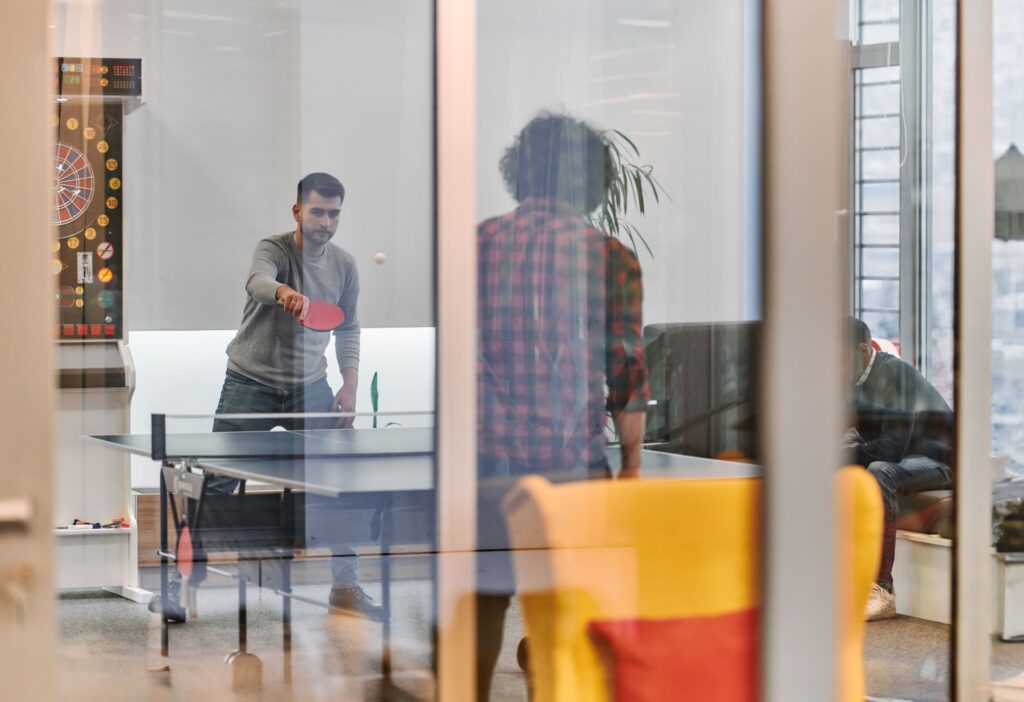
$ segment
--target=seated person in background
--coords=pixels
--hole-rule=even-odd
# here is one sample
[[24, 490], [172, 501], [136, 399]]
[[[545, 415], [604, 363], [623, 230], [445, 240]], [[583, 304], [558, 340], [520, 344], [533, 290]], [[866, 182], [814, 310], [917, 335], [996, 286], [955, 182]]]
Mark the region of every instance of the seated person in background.
[[952, 448], [953, 414], [948, 404], [933, 386], [911, 365], [892, 355], [873, 349], [869, 327], [862, 321], [851, 317], [848, 324], [849, 364], [854, 423], [844, 438], [844, 447], [851, 452], [851, 462], [865, 466], [879, 483], [884, 505], [884, 524], [882, 552], [878, 576], [864, 615], [870, 621], [893, 617], [896, 613], [892, 571], [895, 552], [896, 523], [898, 516], [898, 496], [902, 494], [951, 488], [952, 482]]
[[[354, 256], [330, 242], [337, 230], [345, 191], [340, 181], [326, 173], [310, 173], [299, 182], [293, 212], [296, 229], [265, 238], [257, 244], [245, 286], [247, 294], [240, 328], [226, 350], [229, 361], [216, 414], [352, 413], [355, 409], [361, 333], [357, 310], [359, 279]], [[349, 546], [334, 545], [331, 562], [333, 585], [328, 603], [336, 610], [351, 612], [380, 620], [383, 609], [362, 590], [357, 578], [357, 557]], [[328, 386], [326, 353], [330, 334], [300, 326], [311, 300], [325, 300], [336, 304], [346, 313], [343, 323], [334, 330], [336, 359], [344, 381], [337, 394]], [[286, 429], [352, 427], [352, 416], [335, 419], [295, 419], [269, 416], [265, 418], [215, 418], [213, 431], [268, 431], [280, 425]], [[185, 621], [185, 610], [180, 604], [180, 577], [176, 568], [172, 570], [167, 607], [155, 596], [149, 607], [174, 622]], [[217, 475], [206, 480], [207, 494], [230, 494], [238, 488], [240, 480]]]

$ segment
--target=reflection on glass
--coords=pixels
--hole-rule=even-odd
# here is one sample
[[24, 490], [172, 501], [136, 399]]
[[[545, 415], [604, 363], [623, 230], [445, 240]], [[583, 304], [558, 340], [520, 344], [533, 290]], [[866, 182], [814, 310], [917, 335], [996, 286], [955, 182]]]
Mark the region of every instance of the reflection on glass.
[[852, 308], [858, 322], [851, 331], [851, 424], [849, 460], [866, 468], [881, 488], [885, 512], [881, 565], [865, 618], [884, 621], [867, 626], [865, 658], [868, 696], [901, 699], [946, 699], [949, 694], [950, 572], [922, 566], [932, 558], [951, 559], [953, 531], [951, 464], [953, 287], [954, 119], [955, 2], [920, 3], [891, 0], [853, 0], [857, 27], [853, 77], [854, 245]]
[[[266, 432], [278, 427], [288, 430], [351, 428], [358, 382], [361, 331], [358, 314], [359, 281], [354, 257], [330, 241], [338, 229], [346, 189], [332, 174], [311, 173], [299, 181], [293, 212], [296, 228], [259, 241], [255, 248], [245, 286], [247, 294], [240, 327], [227, 348], [227, 369], [216, 410], [217, 415], [269, 414], [267, 418], [216, 418], [213, 432]], [[380, 620], [383, 608], [365, 593], [358, 581], [358, 559], [348, 544], [335, 544], [331, 553], [332, 588], [329, 598], [330, 606]], [[186, 619], [178, 570], [174, 569], [165, 594], [150, 601], [150, 610], [179, 623]], [[204, 489], [208, 495], [229, 495], [239, 488], [241, 481], [228, 475], [215, 475], [205, 480]], [[335, 393], [327, 382], [325, 352], [333, 334], [337, 364], [344, 382]], [[344, 413], [337, 419], [295, 419], [272, 417], [274, 413], [332, 413]]]
[[908, 502], [923, 492], [952, 488], [953, 414], [947, 403], [935, 389], [912, 365], [894, 355], [875, 348], [870, 328], [863, 321], [850, 318], [847, 350], [853, 414], [850, 428], [844, 436], [844, 447], [849, 453], [849, 462], [864, 466], [881, 487], [884, 509], [884, 528], [879, 572], [865, 614], [868, 621], [893, 618], [897, 613], [893, 574], [898, 523], [902, 519], [904, 528], [929, 529], [927, 510]]
[[[602, 7], [576, 0], [553, 3], [530, 0], [525, 5], [481, 4], [477, 95], [479, 307], [478, 426], [478, 699], [554, 698], [557, 689], [576, 699], [612, 699], [657, 679], [678, 680], [705, 699], [747, 698], [758, 693], [759, 562], [756, 553], [759, 494], [755, 400], [760, 283], [751, 273], [760, 270], [759, 216], [742, 190], [757, 156], [743, 134], [758, 106], [746, 102], [744, 3], [634, 2]], [[639, 657], [651, 664], [646, 671], [628, 665]], [[679, 690], [659, 688], [660, 698], [672, 699]]]
[[1013, 583], [1018, 575], [1020, 553], [1024, 550], [1020, 532], [1021, 478], [1024, 474], [1024, 393], [1024, 369], [1020, 361], [1024, 347], [1024, 310], [1022, 268], [1024, 261], [1024, 160], [1019, 149], [1024, 148], [1024, 106], [1021, 101], [1024, 88], [1024, 70], [1020, 59], [1024, 46], [1024, 8], [1018, 3], [996, 0], [993, 4], [993, 147], [995, 187], [995, 236], [992, 255], [992, 474], [993, 488], [992, 505], [994, 558], [998, 567], [994, 570], [997, 601], [991, 669], [995, 699], [1018, 699], [1024, 692], [1024, 648], [1020, 642], [1024, 632], [1019, 623], [1024, 604], [1016, 594]]
[[[268, 699], [373, 698], [397, 686], [422, 699], [433, 695], [435, 507], [434, 503], [433, 4], [407, 0], [379, 4], [226, 0], [214, 4], [193, 0], [53, 1], [51, 31], [58, 96], [52, 120], [56, 140], [77, 145], [55, 153], [58, 222], [68, 226], [52, 244], [61, 324], [57, 494], [58, 585], [74, 593], [59, 600], [62, 697], [108, 697], [113, 675], [120, 695], [143, 700], [166, 693], [222, 699], [261, 684]], [[98, 653], [94, 631], [129, 645]], [[197, 416], [187, 428], [170, 426], [173, 412]], [[148, 672], [168, 663], [171, 677]], [[100, 586], [134, 600], [107, 597]], [[155, 447], [150, 433], [170, 439]]]
[[478, 230], [480, 348], [478, 377], [480, 502], [478, 531], [480, 548], [494, 553], [481, 557], [486, 575], [479, 583], [478, 698], [488, 699], [491, 675], [500, 650], [504, 612], [515, 587], [505, 523], [498, 505], [519, 477], [533, 472], [577, 480], [610, 475], [606, 438], [606, 412], [610, 414], [620, 445], [619, 476], [637, 476], [649, 393], [643, 347], [641, 271], [637, 257], [619, 241], [590, 226], [586, 217], [603, 205], [610, 188], [623, 187], [616, 179], [611, 143], [589, 125], [564, 115], [541, 114], [524, 127], [499, 163], [505, 183], [519, 204], [511, 213], [482, 222]]

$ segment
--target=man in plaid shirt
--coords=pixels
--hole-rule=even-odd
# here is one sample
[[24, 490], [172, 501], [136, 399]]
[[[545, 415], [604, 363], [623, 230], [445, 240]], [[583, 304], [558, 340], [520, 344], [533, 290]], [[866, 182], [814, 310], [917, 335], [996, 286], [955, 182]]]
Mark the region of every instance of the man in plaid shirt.
[[478, 541], [480, 568], [478, 607], [478, 700], [488, 699], [491, 675], [500, 650], [504, 617], [514, 585], [505, 527], [499, 507], [500, 498], [518, 476], [528, 473], [558, 473], [560, 479], [608, 476], [605, 435], [606, 417], [610, 413], [621, 441], [622, 476], [638, 475], [648, 390], [642, 342], [642, 282], [638, 258], [619, 241], [590, 226], [584, 218], [604, 203], [612, 163], [603, 136], [584, 123], [563, 115], [542, 114], [525, 126], [499, 164], [507, 187], [520, 205], [510, 213], [484, 221], [478, 228], [479, 293], [478, 418], [478, 464], [480, 480], [478, 507]]

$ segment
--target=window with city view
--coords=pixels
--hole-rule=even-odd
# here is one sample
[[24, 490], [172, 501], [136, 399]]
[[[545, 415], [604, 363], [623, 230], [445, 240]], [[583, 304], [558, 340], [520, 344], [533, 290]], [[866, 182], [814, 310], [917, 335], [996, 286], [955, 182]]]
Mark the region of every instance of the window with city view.
[[1024, 355], [1024, 200], [1024, 112], [1024, 5], [1014, 0], [995, 0], [993, 5], [994, 23], [993, 48], [993, 125], [996, 190], [995, 240], [993, 244], [993, 306], [992, 389], [993, 449], [995, 454], [1009, 457], [1008, 467], [1013, 473], [1024, 474]]

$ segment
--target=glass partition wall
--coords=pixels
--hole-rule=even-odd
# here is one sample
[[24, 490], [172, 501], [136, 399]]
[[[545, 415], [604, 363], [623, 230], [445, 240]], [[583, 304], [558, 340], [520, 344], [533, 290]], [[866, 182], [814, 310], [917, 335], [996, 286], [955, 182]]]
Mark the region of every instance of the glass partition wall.
[[878, 582], [882, 589], [869, 607], [865, 656], [868, 694], [882, 698], [943, 699], [950, 694], [952, 558], [955, 522], [953, 491], [955, 466], [953, 349], [954, 316], [955, 114], [956, 3], [907, 0], [859, 0], [853, 3], [853, 167], [852, 313], [866, 324], [863, 374], [852, 379], [852, 409], [858, 427], [875, 424], [865, 443], [854, 441], [856, 458], [878, 481], [885, 505], [885, 526]]
[[54, 1], [51, 13], [54, 160], [56, 181], [52, 251], [59, 367], [55, 496], [60, 667], [57, 683], [61, 696], [104, 697], [116, 670], [119, 696], [244, 696], [258, 689], [268, 698], [343, 699], [433, 695], [435, 646], [435, 424], [433, 13], [432, 3], [234, 2]]
[[[746, 138], [759, 113], [747, 66], [758, 61], [747, 23], [757, 22], [744, 2], [617, 2], [480, 3], [477, 8], [476, 181], [479, 361], [477, 376], [477, 699], [523, 699], [530, 681], [534, 695], [547, 699], [571, 679], [579, 699], [600, 699], [611, 671], [618, 696], [642, 679], [626, 662], [642, 650], [658, 670], [685, 664], [694, 677], [686, 684], [711, 699], [757, 689], [760, 574], [757, 539], [760, 498], [757, 398], [761, 304], [759, 211], [747, 207], [760, 147]], [[700, 633], [733, 638], [736, 649], [695, 645]]]
[[1020, 549], [1015, 528], [1018, 516], [1014, 498], [1024, 467], [1021, 462], [1020, 396], [1016, 389], [1021, 380], [1021, 371], [1016, 361], [1020, 346], [1021, 306], [1015, 295], [1019, 286], [1021, 247], [1020, 239], [1021, 207], [1024, 184], [1018, 164], [1020, 160], [1019, 146], [1024, 140], [1024, 116], [1017, 91], [1024, 80], [1019, 58], [1024, 40], [1024, 13], [1018, 4], [998, 1], [992, 7], [992, 48], [993, 127], [991, 152], [995, 185], [994, 223], [991, 258], [992, 329], [991, 364], [992, 379], [991, 418], [992, 489], [991, 500], [993, 574], [1001, 606], [993, 609], [993, 643], [991, 673], [995, 693], [1010, 699], [1022, 689], [1024, 654], [1020, 642], [1023, 634], [1017, 624], [1020, 608], [1013, 584]]
[[[877, 699], [965, 699], [954, 625], [954, 556], [966, 517], [951, 493], [965, 431], [956, 410], [974, 376], [964, 365], [963, 249], [958, 248], [958, 60], [963, 1], [857, 0], [849, 11], [852, 52], [835, 39], [847, 3], [763, 7], [759, 2], [356, 3], [57, 0], [52, 6], [54, 193], [52, 256], [59, 384], [54, 499], [61, 695], [98, 696], [112, 679], [136, 696], [191, 694], [316, 698], [521, 699], [571, 687], [579, 698], [623, 697], [650, 677], [631, 663], [684, 673], [661, 696], [827, 699], [826, 689]], [[1013, 186], [996, 203], [1007, 233], [995, 245], [995, 449], [1013, 469], [1012, 328]], [[997, 523], [996, 569], [1004, 639], [1014, 638], [1006, 577], [1013, 569], [1012, 518]], [[1016, 19], [997, 2], [996, 78], [1011, 87]], [[997, 104], [996, 154], [1012, 179], [1012, 100]], [[869, 451], [896, 415], [906, 443], [899, 457]], [[312, 331], [314, 301], [334, 302], [343, 314], [327, 331]], [[1013, 643], [996, 645], [996, 679], [1018, 673]], [[887, 372], [898, 378], [896, 394], [870, 395]], [[798, 20], [819, 33], [786, 34]]]

